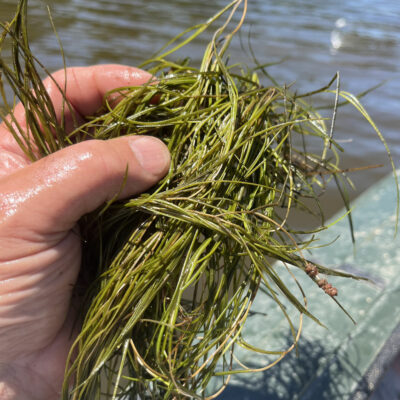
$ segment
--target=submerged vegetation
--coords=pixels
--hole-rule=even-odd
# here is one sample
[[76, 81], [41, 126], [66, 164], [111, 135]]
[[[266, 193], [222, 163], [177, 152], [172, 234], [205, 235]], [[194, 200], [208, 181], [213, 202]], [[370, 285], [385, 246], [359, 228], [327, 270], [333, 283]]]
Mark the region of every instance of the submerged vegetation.
[[[122, 97], [117, 105], [104, 101], [104, 108], [96, 116], [87, 116], [87, 122], [66, 136], [62, 120], [58, 122], [51, 102], [41, 82], [38, 70], [46, 70], [30, 51], [27, 30], [27, 1], [21, 0], [16, 16], [11, 23], [3, 25], [0, 48], [10, 39], [13, 59], [11, 67], [0, 57], [1, 82], [0, 87], [5, 107], [1, 114], [12, 113], [13, 103], [7, 103], [3, 83], [7, 81], [27, 110], [28, 135], [13, 124], [8, 124], [20, 146], [32, 161], [71, 144], [90, 138], [105, 140], [123, 135], [152, 135], [162, 139], [171, 151], [172, 163], [168, 175], [150, 191], [134, 198], [111, 202], [81, 221], [81, 231], [84, 254], [85, 276], [81, 276], [77, 290], [84, 289], [82, 329], [71, 351], [63, 392], [63, 399], [125, 399], [135, 397], [160, 399], [205, 398], [205, 388], [215, 374], [223, 377], [222, 391], [232, 373], [253, 371], [248, 369], [233, 370], [235, 346], [276, 357], [267, 369], [294, 348], [300, 336], [301, 324], [290, 320], [282, 303], [284, 297], [302, 314], [319, 321], [307, 311], [305, 295], [299, 298], [287, 288], [274, 264], [277, 259], [289, 268], [298, 268], [315, 281], [315, 290], [323, 289], [335, 301], [338, 292], [321, 275], [351, 276], [313, 263], [305, 258], [305, 251], [314, 241], [309, 235], [324, 228], [323, 213], [319, 206], [319, 195], [330, 180], [335, 181], [348, 209], [345, 192], [347, 181], [339, 166], [341, 148], [334, 140], [334, 123], [340, 96], [360, 111], [382, 137], [356, 97], [339, 90], [337, 74], [327, 86], [311, 93], [297, 94], [277, 84], [262, 66], [229, 65], [228, 61], [228, 45], [244, 21], [246, 2], [235, 0], [207, 22], [191, 28], [168, 43], [160, 53], [141, 66], [157, 77], [155, 81], [145, 86], [120, 88], [109, 95]], [[241, 333], [258, 290], [265, 291], [282, 310], [282, 318], [287, 319], [293, 336], [292, 346], [279, 352], [260, 349], [245, 341]], [[173, 61], [173, 54], [226, 14], [225, 22], [215, 33], [206, 50], [200, 67], [192, 66], [189, 60]], [[295, 207], [307, 210], [306, 200], [313, 199], [320, 211], [321, 227], [311, 232], [293, 231], [287, 221]], [[322, 117], [306, 100], [310, 97], [323, 92], [333, 94], [333, 116], [329, 119]], [[240, 21], [232, 28], [232, 19], [240, 5], [244, 8]], [[307, 145], [311, 140], [315, 149], [318, 142], [320, 151], [309, 153]], [[264, 86], [261, 80], [262, 75], [272, 85]], [[65, 99], [65, 107], [71, 107]]]

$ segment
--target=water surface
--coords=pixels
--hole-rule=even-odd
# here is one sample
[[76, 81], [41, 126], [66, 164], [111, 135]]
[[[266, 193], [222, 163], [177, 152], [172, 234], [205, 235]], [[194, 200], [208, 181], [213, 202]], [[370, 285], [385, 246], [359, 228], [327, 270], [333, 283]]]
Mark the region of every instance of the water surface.
[[[400, 2], [396, 0], [375, 1], [371, 0], [340, 0], [333, 2], [318, 0], [249, 0], [249, 8], [246, 22], [242, 30], [243, 50], [238, 39], [230, 48], [231, 60], [252, 64], [252, 59], [247, 48], [248, 37], [260, 63], [275, 62], [284, 59], [283, 63], [270, 68], [269, 72], [281, 83], [293, 84], [293, 90], [312, 90], [325, 85], [336, 72], [340, 71], [341, 87], [354, 93], [359, 93], [381, 82], [387, 82], [362, 100], [388, 142], [398, 169], [400, 150], [399, 114], [400, 110]], [[53, 18], [64, 47], [68, 66], [114, 63], [137, 65], [155, 53], [166, 41], [186, 28], [204, 21], [225, 5], [227, 1], [159, 0], [49, 0]], [[357, 188], [350, 196], [356, 196], [391, 170], [384, 148], [371, 128], [356, 111], [350, 108], [342, 108], [339, 113], [334, 135], [345, 149], [342, 164], [343, 168], [383, 163], [383, 168], [350, 174]], [[29, 0], [31, 26], [30, 31], [33, 50], [38, 58], [51, 70], [60, 69], [62, 65], [59, 48], [48, 21], [46, 1]], [[195, 64], [199, 62], [212, 32], [209, 31], [186, 48], [182, 56], [190, 56]], [[328, 214], [333, 213], [343, 205], [338, 197], [331, 189], [322, 199]], [[4, 21], [12, 17], [17, 0], [2, 0], [0, 4], [0, 19]]]

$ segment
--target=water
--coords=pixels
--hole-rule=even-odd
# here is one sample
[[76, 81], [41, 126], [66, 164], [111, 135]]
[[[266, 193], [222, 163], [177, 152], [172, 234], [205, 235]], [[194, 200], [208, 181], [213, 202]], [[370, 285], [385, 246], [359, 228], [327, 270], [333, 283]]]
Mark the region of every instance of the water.
[[[318, 0], [249, 0], [249, 8], [246, 22], [242, 30], [242, 42], [247, 43], [249, 37], [253, 49], [260, 63], [272, 62], [286, 59], [283, 63], [270, 68], [269, 72], [281, 83], [292, 83], [295, 90], [306, 91], [318, 88], [326, 84], [336, 71], [340, 71], [342, 89], [359, 93], [381, 82], [387, 82], [363, 99], [364, 104], [383, 133], [389, 145], [398, 169], [400, 150], [399, 114], [400, 110], [400, 2], [396, 0], [375, 1], [371, 0], [340, 0], [333, 2]], [[114, 63], [137, 65], [152, 55], [170, 38], [188, 27], [204, 21], [225, 5], [228, 1], [156, 0], [52, 0], [51, 12], [65, 51], [68, 66]], [[371, 128], [356, 111], [350, 108], [344, 108], [340, 110], [336, 126], [335, 135], [345, 149], [342, 166], [346, 168], [382, 163], [385, 167], [351, 174], [357, 190], [350, 193], [353, 198], [391, 170], [384, 148]], [[48, 21], [46, 3], [41, 0], [30, 0], [31, 42], [36, 56], [51, 70], [60, 69], [62, 65], [59, 49]], [[210, 31], [190, 45], [181, 56], [191, 56], [194, 62], [198, 62], [211, 35]], [[232, 61], [252, 63], [249, 51], [243, 50], [238, 39], [232, 45], [230, 52]], [[322, 200], [328, 216], [332, 214], [343, 204], [330, 188]], [[12, 16], [15, 8], [16, 0], [2, 0], [0, 4], [0, 20], [4, 21]]]

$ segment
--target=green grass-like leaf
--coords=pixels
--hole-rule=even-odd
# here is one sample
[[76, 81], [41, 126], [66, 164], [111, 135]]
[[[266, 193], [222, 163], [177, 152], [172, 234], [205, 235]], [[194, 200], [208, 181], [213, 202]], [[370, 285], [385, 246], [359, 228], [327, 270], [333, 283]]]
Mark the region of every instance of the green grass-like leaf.
[[[20, 146], [32, 161], [71, 144], [89, 138], [105, 140], [122, 135], [151, 135], [161, 138], [168, 146], [172, 156], [171, 168], [167, 176], [149, 192], [123, 201], [113, 200], [81, 221], [85, 270], [91, 277], [89, 283], [81, 276], [85, 291], [82, 329], [71, 351], [62, 399], [125, 399], [136, 394], [149, 399], [205, 398], [204, 391], [212, 377], [254, 371], [239, 363], [239, 369], [233, 369], [235, 345], [256, 353], [273, 355], [277, 358], [263, 369], [271, 367], [293, 349], [299, 339], [303, 314], [321, 323], [308, 312], [304, 294], [299, 297], [293, 293], [273, 262], [277, 260], [305, 271], [309, 263], [302, 253], [314, 244], [312, 238], [292, 232], [286, 221], [296, 207], [306, 208], [303, 200], [312, 198], [319, 209], [318, 195], [332, 178], [337, 182], [347, 207], [345, 179], [340, 180], [339, 153], [343, 150], [334, 142], [333, 133], [339, 96], [354, 106], [367, 120], [386, 146], [382, 135], [357, 98], [339, 89], [329, 90], [338, 78], [338, 74], [323, 88], [296, 97], [287, 87], [280, 87], [260, 64], [253, 67], [228, 65], [226, 61], [230, 41], [243, 22], [245, 9], [239, 24], [228, 34], [232, 16], [243, 1], [235, 0], [208, 21], [189, 29], [166, 44], [165, 49], [142, 65], [158, 80], [145, 86], [120, 88], [112, 92], [121, 94], [121, 101], [113, 108], [105, 98], [103, 110], [68, 135], [64, 134], [63, 121], [57, 122], [55, 112], [37, 71], [42, 66], [30, 51], [27, 28], [27, 0], [21, 0], [15, 18], [8, 24], [3, 24], [0, 48], [7, 39], [12, 43], [13, 66], [8, 66], [0, 56], [0, 90], [5, 106], [1, 116], [11, 113], [11, 118], [5, 121]], [[261, 349], [243, 340], [241, 333], [258, 290], [263, 290], [280, 309], [293, 335], [293, 346], [282, 351]], [[227, 13], [229, 15], [206, 49], [200, 67], [192, 66], [188, 60], [180, 62], [169, 58]], [[7, 81], [27, 111], [28, 134], [18, 126], [12, 116], [13, 103], [8, 105], [3, 84]], [[331, 92], [334, 96], [333, 116], [330, 124], [304, 99], [323, 92]], [[305, 149], [309, 138], [320, 141], [321, 154], [311, 154]], [[319, 274], [358, 278], [317, 264]], [[301, 317], [299, 325], [292, 321], [286, 309], [288, 303], [297, 309]], [[264, 72], [274, 85], [262, 86], [258, 71]], [[293, 143], [304, 143], [298, 149]]]

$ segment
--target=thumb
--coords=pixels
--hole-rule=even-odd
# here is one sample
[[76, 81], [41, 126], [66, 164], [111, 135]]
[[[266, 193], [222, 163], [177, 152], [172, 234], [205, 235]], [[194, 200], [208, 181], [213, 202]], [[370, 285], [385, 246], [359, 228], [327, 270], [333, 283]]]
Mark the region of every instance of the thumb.
[[3, 222], [3, 229], [19, 227], [26, 232], [35, 232], [35, 235], [44, 235], [64, 232], [72, 228], [82, 215], [94, 210], [106, 201], [118, 194], [122, 198], [142, 192], [152, 186], [168, 172], [170, 157], [167, 147], [158, 139], [148, 136], [120, 137], [107, 141], [90, 140], [73, 145], [50, 155], [0, 180], [0, 191], [3, 195], [0, 201], [0, 222]]

